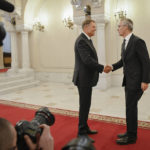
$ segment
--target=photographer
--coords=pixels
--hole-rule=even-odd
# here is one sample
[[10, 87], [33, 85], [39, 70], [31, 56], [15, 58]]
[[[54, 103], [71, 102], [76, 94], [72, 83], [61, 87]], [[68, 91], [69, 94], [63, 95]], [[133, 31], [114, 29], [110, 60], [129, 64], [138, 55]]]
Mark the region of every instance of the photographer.
[[[3, 118], [0, 118], [0, 146], [0, 150], [17, 150], [17, 134], [15, 129], [13, 125], [7, 120]], [[39, 127], [43, 129], [43, 131], [39, 139], [35, 145], [31, 140], [29, 136], [25, 135], [24, 137], [27, 144], [30, 150], [53, 150], [54, 144], [53, 138], [50, 133], [50, 129], [48, 125], [44, 124], [43, 124]]]
[[11, 123], [7, 120], [3, 118], [0, 118], [0, 150], [17, 150], [16, 141], [17, 143], [17, 135], [15, 129]]
[[25, 135], [24, 137], [26, 142], [30, 149], [31, 150], [39, 149], [46, 150], [53, 150], [54, 148], [54, 141], [52, 135], [50, 133], [50, 129], [48, 125], [44, 124], [40, 125], [40, 129], [41, 127], [43, 130], [43, 131], [38, 144], [33, 144], [33, 143], [28, 135]]

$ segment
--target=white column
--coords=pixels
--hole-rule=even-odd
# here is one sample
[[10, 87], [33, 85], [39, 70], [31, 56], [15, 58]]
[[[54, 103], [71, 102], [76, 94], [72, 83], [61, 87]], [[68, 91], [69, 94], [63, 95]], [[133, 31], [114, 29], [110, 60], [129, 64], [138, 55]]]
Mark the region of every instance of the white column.
[[17, 73], [18, 71], [18, 56], [17, 41], [16, 32], [14, 31], [12, 31], [10, 32], [11, 36], [11, 69], [8, 70], [8, 73]]
[[4, 68], [3, 57], [3, 50], [1, 46], [0, 49], [0, 69], [3, 69]]
[[96, 36], [97, 40], [97, 50], [99, 61], [100, 63], [105, 64], [106, 63], [106, 59], [105, 44], [105, 24], [103, 23], [97, 23], [97, 38]]
[[[106, 56], [105, 41], [105, 23], [97, 23], [97, 38], [96, 36], [97, 40], [97, 50], [99, 62], [101, 64], [106, 65]], [[104, 90], [111, 86], [111, 75], [109, 74], [102, 73], [101, 75], [100, 73], [99, 81], [97, 87], [103, 90]]]
[[74, 22], [78, 27], [78, 30], [80, 34], [82, 31], [82, 23], [85, 19], [85, 16], [78, 16], [73, 18]]
[[82, 32], [82, 26], [80, 25], [78, 25], [78, 34], [80, 35]]
[[29, 46], [28, 35], [28, 31], [23, 30], [22, 32], [21, 30], [21, 43], [22, 57], [22, 69], [21, 67], [20, 72], [25, 73], [32, 73], [33, 71], [33, 69], [31, 69], [30, 58]]

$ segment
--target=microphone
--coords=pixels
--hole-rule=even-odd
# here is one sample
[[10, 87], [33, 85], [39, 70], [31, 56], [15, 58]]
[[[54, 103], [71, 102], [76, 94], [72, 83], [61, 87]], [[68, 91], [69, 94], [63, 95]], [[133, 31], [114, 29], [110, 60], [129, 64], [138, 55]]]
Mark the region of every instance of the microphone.
[[13, 5], [10, 3], [4, 0], [0, 0], [0, 9], [1, 9], [8, 12], [13, 12], [15, 8], [14, 5]]

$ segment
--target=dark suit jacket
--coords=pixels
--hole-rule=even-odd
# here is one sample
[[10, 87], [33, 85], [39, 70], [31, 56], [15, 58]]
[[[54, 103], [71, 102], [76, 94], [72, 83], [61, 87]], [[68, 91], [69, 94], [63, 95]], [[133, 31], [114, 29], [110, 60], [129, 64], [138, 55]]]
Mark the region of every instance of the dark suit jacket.
[[91, 87], [96, 85], [98, 81], [99, 77], [99, 72], [102, 72], [104, 67], [104, 66], [98, 63], [98, 59], [96, 51], [93, 45], [83, 33], [81, 33], [77, 39], [75, 43], [75, 65], [74, 70], [73, 81], [75, 85], [80, 86]]
[[114, 71], [122, 67], [123, 66], [124, 77], [123, 80], [122, 86], [126, 86], [126, 88], [131, 89], [141, 89], [141, 82], [149, 83], [150, 81], [150, 63], [148, 51], [145, 43], [144, 40], [143, 40], [136, 36], [132, 34], [132, 36], [131, 36], [126, 49], [124, 53], [122, 50], [121, 57], [121, 58], [117, 63], [113, 64], [113, 71]]

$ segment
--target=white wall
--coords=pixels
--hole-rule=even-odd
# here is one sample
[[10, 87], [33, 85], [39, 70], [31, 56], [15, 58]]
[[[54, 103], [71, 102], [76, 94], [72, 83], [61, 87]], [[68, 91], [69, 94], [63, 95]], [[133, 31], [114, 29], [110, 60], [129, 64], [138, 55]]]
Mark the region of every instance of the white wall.
[[[34, 12], [30, 11], [30, 14], [26, 8], [26, 12], [28, 13], [28, 18], [32, 15], [32, 19], [29, 20], [31, 21], [34, 17], [38, 17], [42, 20], [45, 16], [45, 30], [44, 32], [34, 31], [30, 34], [30, 43], [32, 67], [38, 71], [53, 72], [72, 72], [74, 64], [74, 43], [77, 36], [78, 35], [76, 27], [72, 30], [69, 29], [65, 27], [62, 21], [63, 17], [63, 14], [67, 11], [72, 9], [72, 4], [71, 6], [70, 0], [44, 0], [43, 2], [39, 1], [39, 5], [35, 0], [34, 3], [36, 3], [35, 9], [34, 7], [33, 7], [34, 11]], [[27, 8], [31, 9], [31, 6]], [[28, 22], [27, 18], [26, 22]]]
[[[62, 21], [62, 17], [65, 11], [70, 11], [72, 7], [69, 0], [29, 0], [28, 5], [26, 8], [25, 17], [25, 23], [31, 23], [35, 17], [40, 17], [45, 25], [45, 32], [33, 31], [30, 35], [30, 40], [31, 59], [32, 67], [37, 71], [41, 72], [62, 73], [72, 73], [74, 65], [74, 43], [79, 33], [77, 27], [74, 28], [74, 30], [70, 30], [63, 25]], [[106, 26], [106, 56], [107, 64], [112, 64], [120, 59], [120, 51], [121, 47], [122, 39], [118, 34], [117, 29], [117, 23], [114, 16], [114, 13], [117, 7], [121, 8], [125, 7], [127, 11], [127, 16], [133, 20], [134, 24], [134, 34], [143, 38], [146, 42], [150, 54], [150, 39], [149, 41], [150, 31], [149, 29], [150, 25], [150, 10], [149, 8], [150, 4], [150, 0], [118, 0], [118, 6], [116, 6], [117, 0], [106, 0], [106, 5], [110, 5], [105, 7], [105, 12], [110, 15], [110, 22]], [[121, 82], [122, 69], [119, 70], [114, 72], [113, 71], [112, 76], [115, 83], [118, 76], [120, 80], [119, 83]], [[96, 38], [93, 38], [96, 45]], [[70, 16], [72, 15], [70, 12]]]
[[[134, 28], [133, 33], [138, 36], [144, 39], [147, 45], [149, 53], [150, 55], [150, 29], [149, 31], [150, 23], [150, 8], [149, 10], [150, 1], [148, 0], [125, 0], [118, 0], [118, 9], [119, 8], [123, 7], [124, 8], [127, 10], [127, 17], [133, 20], [134, 24]], [[106, 27], [106, 43], [107, 59], [107, 63], [110, 64], [114, 63], [115, 62], [120, 59], [121, 45], [122, 41], [122, 37], [119, 37], [117, 30], [117, 23], [115, 19], [114, 14], [116, 7], [116, 2], [117, 0], [110, 0], [110, 15], [111, 19], [109, 23]], [[113, 73], [114, 75], [117, 74], [122, 74], [122, 70], [121, 69]], [[124, 5], [125, 4], [127, 5]]]

